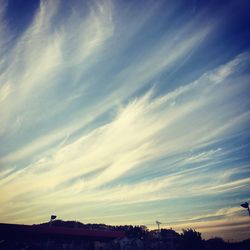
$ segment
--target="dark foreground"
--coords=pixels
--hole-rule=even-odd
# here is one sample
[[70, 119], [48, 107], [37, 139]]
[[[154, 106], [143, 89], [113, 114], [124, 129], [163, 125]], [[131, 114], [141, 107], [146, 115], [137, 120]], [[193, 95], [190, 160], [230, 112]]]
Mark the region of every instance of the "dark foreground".
[[52, 224], [46, 223], [32, 226], [11, 224], [0, 224], [0, 250], [40, 250], [44, 249], [49, 250], [107, 250], [111, 249], [118, 250], [138, 250], [142, 249], [169, 250], [250, 250], [250, 239], [241, 242], [233, 243], [226, 242], [220, 238], [215, 238], [207, 240], [202, 239], [201, 234], [192, 229], [186, 229], [180, 234], [171, 229], [154, 230], [150, 231], [144, 226], [110, 226], [102, 224], [83, 224], [79, 222], [71, 221], [66, 222], [58, 220]]

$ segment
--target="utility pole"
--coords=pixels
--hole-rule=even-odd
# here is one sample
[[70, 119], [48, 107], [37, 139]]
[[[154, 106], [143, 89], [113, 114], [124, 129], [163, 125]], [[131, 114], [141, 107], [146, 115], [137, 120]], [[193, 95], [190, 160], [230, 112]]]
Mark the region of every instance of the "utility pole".
[[160, 249], [160, 224], [163, 224], [161, 222], [157, 221], [156, 221], [156, 223], [158, 227], [158, 241], [157, 246], [158, 244], [158, 249]]
[[160, 238], [160, 224], [163, 224], [161, 222], [157, 221], [156, 222], [156, 223], [158, 227], [158, 235]]

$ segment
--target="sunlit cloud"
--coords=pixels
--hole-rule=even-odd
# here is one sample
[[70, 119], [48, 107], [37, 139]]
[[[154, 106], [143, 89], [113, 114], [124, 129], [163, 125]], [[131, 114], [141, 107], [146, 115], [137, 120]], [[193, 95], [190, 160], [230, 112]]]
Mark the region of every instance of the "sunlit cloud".
[[[0, 36], [1, 49], [8, 49], [0, 60], [0, 137], [3, 147], [0, 152], [0, 185], [1, 199], [0, 217], [3, 222], [35, 223], [46, 219], [52, 209], [66, 218], [83, 219], [81, 207], [87, 203], [89, 221], [112, 223], [144, 223], [138, 221], [136, 208], [146, 203], [163, 202], [166, 206], [176, 199], [201, 199], [204, 204], [200, 213], [184, 214], [172, 225], [194, 227], [207, 232], [218, 223], [218, 227], [228, 227], [228, 218], [235, 217], [235, 225], [245, 226], [243, 217], [239, 215], [239, 208], [235, 207], [233, 198], [219, 207], [213, 203], [209, 213], [203, 211], [209, 199], [215, 195], [225, 197], [234, 192], [243, 199], [249, 190], [250, 181], [249, 160], [247, 156], [250, 118], [248, 91], [249, 87], [249, 68], [250, 54], [248, 48], [224, 57], [222, 52], [211, 59], [206, 59], [206, 50], [211, 50], [209, 43], [218, 36], [218, 30], [224, 31], [219, 18], [210, 16], [205, 8], [192, 19], [175, 16], [180, 5], [157, 2], [151, 9], [146, 2], [143, 7], [136, 4], [108, 1], [72, 4], [70, 9], [63, 14], [61, 9], [66, 7], [59, 1], [41, 1], [30, 23], [10, 46], [6, 42], [12, 34], [7, 22], [6, 7], [0, 9], [0, 34], [6, 33], [6, 41]], [[145, 224], [155, 220], [154, 214], [164, 221], [166, 217], [156, 205], [150, 208], [145, 205]], [[95, 214], [90, 212], [97, 206], [115, 210], [111, 217], [100, 210]], [[145, 10], [134, 16], [132, 10], [141, 8]], [[168, 217], [177, 218], [174, 210], [170, 209]], [[186, 73], [185, 67], [192, 65], [192, 72]], [[162, 13], [161, 8], [167, 8], [166, 14]], [[163, 18], [155, 19], [158, 14]]]

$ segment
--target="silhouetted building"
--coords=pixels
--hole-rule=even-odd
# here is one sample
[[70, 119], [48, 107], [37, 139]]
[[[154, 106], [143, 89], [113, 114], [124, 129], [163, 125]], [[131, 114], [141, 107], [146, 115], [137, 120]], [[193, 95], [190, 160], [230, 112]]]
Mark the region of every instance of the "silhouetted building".
[[105, 244], [98, 244], [103, 246], [99, 248], [97, 243], [95, 242], [110, 242], [116, 238], [121, 238], [125, 236], [124, 232], [114, 231], [109, 231], [93, 230], [78, 228], [74, 228], [54, 227], [34, 225], [33, 226], [29, 225], [5, 224], [0, 223], [0, 233], [1, 247], [4, 246], [4, 242], [8, 243], [8, 249], [22, 249], [22, 245], [29, 247], [26, 249], [72, 249], [70, 250], [77, 249], [103, 249]]

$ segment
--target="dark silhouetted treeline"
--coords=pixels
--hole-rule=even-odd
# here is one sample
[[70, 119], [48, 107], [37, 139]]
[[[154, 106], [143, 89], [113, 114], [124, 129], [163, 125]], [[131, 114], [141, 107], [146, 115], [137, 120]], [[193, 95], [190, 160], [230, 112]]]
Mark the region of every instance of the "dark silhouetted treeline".
[[94, 242], [86, 239], [78, 241], [59, 239], [61, 240], [45, 239], [39, 242], [36, 240], [27, 241], [18, 239], [8, 240], [2, 239], [0, 234], [0, 250], [17, 250], [21, 249], [40, 250], [45, 249], [49, 250], [53, 249], [63, 250], [67, 249], [72, 250], [117, 250], [176, 250], [250, 250], [250, 238], [241, 242], [231, 243], [233, 242], [226, 242], [221, 238], [216, 237], [208, 240], [203, 240], [201, 233], [196, 231], [193, 229], [184, 229], [180, 234], [171, 229], [150, 230], [145, 226], [134, 226], [128, 225], [114, 226], [102, 224], [85, 224], [75, 221], [69, 221], [55, 220], [50, 225], [50, 222], [34, 225], [34, 227], [52, 227], [75, 228], [79, 228], [91, 230], [112, 231], [121, 231], [125, 233], [125, 237], [116, 239], [108, 242]]
[[[157, 230], [148, 230], [146, 226], [136, 226], [128, 225], [114, 226], [103, 224], [84, 224], [80, 222], [72, 221], [67, 221], [57, 220], [53, 222], [53, 226], [65, 227], [76, 228], [82, 228], [89, 229], [102, 230], [123, 231], [129, 239], [139, 239], [143, 241], [144, 245], [144, 249], [153, 249], [152, 245], [157, 247], [154, 249], [166, 249], [187, 250], [250, 250], [250, 239], [240, 242], [233, 243], [231, 242], [226, 242], [221, 238], [218, 237], [207, 240], [202, 239], [201, 233], [196, 231], [192, 229], [183, 229], [183, 233], [179, 234], [173, 230], [169, 229], [161, 229], [159, 234]], [[166, 248], [165, 245], [169, 245], [169, 241], [171, 241], [172, 246]], [[43, 223], [38, 226], [48, 225], [50, 223]], [[153, 242], [154, 244], [149, 244]]]

